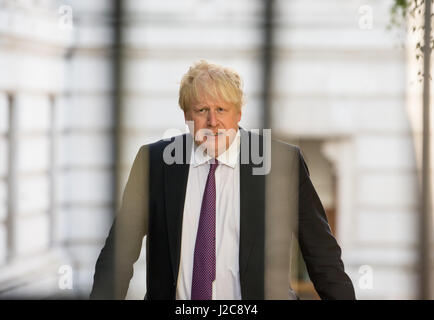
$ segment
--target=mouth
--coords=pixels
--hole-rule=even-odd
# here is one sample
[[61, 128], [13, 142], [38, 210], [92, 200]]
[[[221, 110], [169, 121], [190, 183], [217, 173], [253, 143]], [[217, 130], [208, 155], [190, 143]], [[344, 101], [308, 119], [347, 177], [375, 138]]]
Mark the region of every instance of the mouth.
[[204, 135], [208, 137], [215, 137], [223, 135], [223, 133], [221, 132], [212, 134], [208, 133]]

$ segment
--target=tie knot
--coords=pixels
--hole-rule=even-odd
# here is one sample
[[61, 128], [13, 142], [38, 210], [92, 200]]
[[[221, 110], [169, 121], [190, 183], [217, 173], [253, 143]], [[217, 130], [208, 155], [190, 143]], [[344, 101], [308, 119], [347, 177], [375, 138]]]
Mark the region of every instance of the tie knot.
[[210, 163], [210, 171], [215, 171], [219, 163], [217, 159], [214, 159], [214, 163]]

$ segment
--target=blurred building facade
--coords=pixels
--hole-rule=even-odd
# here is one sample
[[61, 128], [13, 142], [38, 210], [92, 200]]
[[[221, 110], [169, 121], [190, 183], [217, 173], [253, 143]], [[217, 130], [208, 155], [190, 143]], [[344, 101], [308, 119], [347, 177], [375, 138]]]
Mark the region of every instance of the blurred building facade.
[[2, 72], [0, 78], [1, 155], [1, 200], [1, 263], [0, 280], [2, 297], [35, 297], [80, 295], [83, 291], [87, 292], [91, 279], [96, 245], [101, 243], [111, 221], [113, 202], [111, 188], [114, 176], [112, 150], [113, 129], [112, 96], [112, 63], [110, 53], [112, 40], [111, 7], [109, 1], [75, 1], [72, 8], [71, 2], [57, 1], [0, 1], [0, 63]]
[[[244, 78], [247, 102], [243, 110], [242, 126], [248, 129], [261, 128], [262, 61], [264, 12], [262, 1], [169, 0], [123, 1], [121, 108], [119, 118], [113, 102], [114, 80], [113, 50], [114, 40], [113, 5], [111, 1], [14, 1], [0, 0], [0, 75], [0, 297], [23, 296], [53, 297], [57, 296], [86, 297], [90, 291], [95, 263], [111, 224], [116, 204], [113, 194], [113, 183], [122, 190], [135, 155], [141, 145], [186, 131], [182, 112], [176, 104], [180, 79], [194, 61], [202, 58], [235, 68]], [[417, 293], [417, 235], [418, 197], [417, 170], [412, 132], [407, 111], [407, 94], [410, 89], [408, 54], [413, 52], [406, 44], [405, 33], [386, 31], [392, 1], [327, 0], [323, 1], [279, 0], [275, 4], [272, 98], [272, 129], [275, 137], [301, 145], [310, 169], [312, 179], [322, 200], [334, 232], [343, 251], [343, 260], [360, 299], [413, 299]], [[128, 294], [129, 299], [142, 299], [146, 290], [145, 253], [143, 249]], [[114, 144], [116, 131], [119, 135], [120, 176], [115, 170]], [[72, 271], [72, 288], [62, 286], [68, 274]]]

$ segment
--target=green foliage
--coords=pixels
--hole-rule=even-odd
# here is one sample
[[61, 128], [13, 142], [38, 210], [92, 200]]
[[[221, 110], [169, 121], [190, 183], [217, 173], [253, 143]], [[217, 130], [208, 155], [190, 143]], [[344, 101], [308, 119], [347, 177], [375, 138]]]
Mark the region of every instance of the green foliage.
[[[395, 0], [391, 8], [391, 17], [389, 29], [394, 26], [398, 27], [402, 24], [406, 24], [406, 20], [409, 15], [413, 18], [419, 17], [420, 25], [416, 24], [409, 26], [409, 30], [414, 33], [421, 32], [421, 41], [416, 44], [416, 59], [418, 60], [423, 58], [425, 46], [423, 37], [423, 33], [425, 29], [424, 24], [425, 4], [425, 0]], [[430, 38], [430, 43], [429, 43], [431, 50], [434, 48], [434, 39], [431, 31]], [[431, 23], [432, 25], [434, 13], [431, 13]], [[421, 78], [423, 76], [420, 70], [418, 74]], [[434, 0], [431, 0], [431, 3], [434, 3]]]
[[[409, 15], [413, 18], [419, 17], [424, 15], [424, 8], [425, 0], [395, 0], [391, 8], [391, 26], [400, 26], [406, 19]], [[422, 16], [421, 22], [422, 20], [422, 25], [412, 25], [410, 30], [413, 32], [420, 30], [424, 30], [423, 20], [424, 20]], [[433, 38], [431, 34], [431, 49], [433, 46]], [[423, 45], [420, 45], [420, 47], [423, 51]], [[431, 13], [431, 18], [433, 17], [434, 13]], [[431, 3], [434, 3], [434, 0], [431, 0]], [[431, 19], [431, 24], [433, 20]]]

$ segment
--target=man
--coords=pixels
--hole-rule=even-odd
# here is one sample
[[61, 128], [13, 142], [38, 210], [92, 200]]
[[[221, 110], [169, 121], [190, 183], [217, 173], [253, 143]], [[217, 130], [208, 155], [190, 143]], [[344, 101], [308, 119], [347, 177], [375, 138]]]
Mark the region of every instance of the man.
[[133, 273], [133, 265], [139, 256], [143, 236], [147, 236], [147, 299], [288, 299], [292, 297], [289, 277], [291, 234], [297, 235], [310, 278], [322, 299], [355, 299], [355, 294], [351, 281], [344, 271], [340, 248], [330, 230], [324, 210], [311, 182], [307, 168], [298, 148], [278, 141], [268, 141], [266, 136], [248, 132], [238, 126], [242, 114], [243, 96], [241, 77], [233, 70], [201, 60], [191, 67], [181, 81], [179, 103], [191, 133], [141, 147], [134, 162], [124, 193], [121, 207], [96, 264], [91, 299], [124, 299]]

